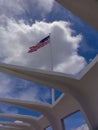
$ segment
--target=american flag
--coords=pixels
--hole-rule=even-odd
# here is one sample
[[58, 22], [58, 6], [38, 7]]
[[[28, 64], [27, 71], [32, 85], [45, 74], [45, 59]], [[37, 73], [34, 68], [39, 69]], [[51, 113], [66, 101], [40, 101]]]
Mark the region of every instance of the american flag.
[[32, 52], [36, 51], [42, 47], [50, 43], [50, 35], [49, 35], [43, 39], [38, 43], [34, 46], [30, 47], [28, 53], [32, 53]]

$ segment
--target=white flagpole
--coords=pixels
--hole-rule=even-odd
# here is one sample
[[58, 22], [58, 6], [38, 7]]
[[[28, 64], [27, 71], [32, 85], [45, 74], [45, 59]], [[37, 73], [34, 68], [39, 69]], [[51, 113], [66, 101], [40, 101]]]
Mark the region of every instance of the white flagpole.
[[[52, 48], [51, 37], [50, 38], [50, 55], [51, 67], [51, 71], [53, 71], [53, 52]], [[55, 100], [55, 91], [53, 87], [52, 89], [52, 104], [54, 104]], [[49, 33], [49, 35], [50, 35], [50, 34]]]

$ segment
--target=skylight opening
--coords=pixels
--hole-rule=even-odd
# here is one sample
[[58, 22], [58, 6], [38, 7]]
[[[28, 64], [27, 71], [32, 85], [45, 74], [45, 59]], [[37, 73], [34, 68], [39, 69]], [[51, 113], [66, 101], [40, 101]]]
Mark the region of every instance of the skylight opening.
[[50, 126], [45, 129], [46, 130], [53, 130], [51, 126]]
[[[41, 102], [51, 104], [52, 104], [52, 92], [51, 88], [44, 86], [42, 86], [42, 85], [31, 82], [18, 78], [14, 77], [15, 76], [7, 75], [2, 73], [0, 77], [1, 79], [1, 83], [0, 85], [2, 89], [0, 89], [0, 98], [4, 98], [3, 97], [5, 98], [14, 99], [27, 100], [25, 101]], [[55, 91], [54, 93], [55, 97], [54, 95], [55, 101], [56, 101], [62, 93], [60, 91], [56, 90]], [[3, 85], [3, 89], [2, 87]]]
[[77, 112], [76, 112], [70, 115], [64, 119], [63, 120], [64, 125], [65, 129], [66, 130], [73, 130], [71, 129], [76, 130], [81, 129], [85, 130], [89, 130], [89, 128], [81, 112], [79, 111]]
[[11, 115], [17, 114], [31, 116], [35, 116], [33, 117], [39, 118], [42, 114], [38, 112], [33, 110], [32, 108], [32, 110], [21, 107], [18, 107], [14, 105], [9, 105], [4, 103], [0, 103], [0, 113], [3, 114], [13, 114]]

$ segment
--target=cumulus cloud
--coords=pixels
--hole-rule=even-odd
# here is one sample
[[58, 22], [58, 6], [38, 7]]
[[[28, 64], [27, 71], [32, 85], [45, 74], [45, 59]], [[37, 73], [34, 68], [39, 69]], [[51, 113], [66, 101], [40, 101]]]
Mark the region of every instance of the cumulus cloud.
[[2, 61], [3, 62], [20, 65], [36, 68], [44, 69], [48, 69], [48, 71], [51, 67], [51, 58], [50, 45], [48, 45], [31, 54], [28, 54], [27, 52], [29, 47], [36, 44], [39, 41], [46, 36], [51, 32], [51, 43], [52, 47], [53, 63], [54, 71], [58, 71], [67, 73], [71, 74], [75, 74], [79, 72], [82, 68], [83, 69], [86, 63], [84, 58], [78, 55], [77, 51], [80, 43], [82, 39], [82, 37], [81, 35], [73, 36], [72, 34], [73, 30], [70, 29], [70, 27], [69, 23], [62, 21], [56, 21], [51, 23], [43, 22], [36, 22], [31, 26], [24, 23], [24, 21], [20, 21], [16, 22], [15, 20], [7, 18], [6, 27], [2, 26], [0, 28], [0, 38], [1, 42], [0, 47], [0, 57]]
[[86, 125], [88, 124], [83, 124], [83, 125], [75, 129], [71, 129], [74, 130], [89, 130], [88, 126]]

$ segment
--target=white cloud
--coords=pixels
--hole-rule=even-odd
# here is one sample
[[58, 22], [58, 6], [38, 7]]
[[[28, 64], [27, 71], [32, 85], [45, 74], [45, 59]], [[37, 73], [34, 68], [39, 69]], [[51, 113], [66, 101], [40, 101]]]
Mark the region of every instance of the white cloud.
[[16, 16], [24, 14], [26, 15], [26, 13], [34, 13], [36, 10], [36, 14], [38, 11], [40, 15], [51, 12], [54, 2], [54, 0], [9, 0], [9, 3], [8, 0], [0, 0], [0, 14], [4, 14], [4, 15], [12, 17], [16, 17]]
[[[30, 82], [29, 82], [22, 80], [7, 76], [4, 74], [0, 74], [0, 98], [5, 98], [16, 99], [34, 101], [40, 102], [42, 101], [47, 102], [48, 99], [52, 97], [51, 96], [49, 92], [49, 90], [44, 90], [45, 94], [43, 95], [42, 96], [43, 91], [41, 91], [40, 87], [37, 85], [32, 83], [31, 85]], [[4, 104], [0, 104], [0, 113], [6, 113], [15, 114], [19, 112], [19, 110], [17, 108], [13, 107], [12, 107], [9, 105]], [[40, 100], [40, 96], [41, 94], [41, 98]]]
[[0, 97], [7, 97], [9, 95], [12, 90], [11, 79], [6, 76], [5, 76], [2, 74], [0, 74]]
[[51, 11], [53, 7], [54, 0], [36, 0], [38, 3], [39, 8], [42, 10], [46, 11], [47, 12], [51, 12]]
[[75, 129], [71, 129], [74, 130], [89, 130], [88, 126], [86, 125], [88, 124], [83, 124], [83, 125]]
[[[41, 91], [40, 86], [39, 88], [37, 84], [33, 84], [33, 83], [31, 84], [30, 82], [19, 79], [18, 79], [11, 77], [7, 76], [4, 74], [0, 74], [0, 98], [4, 97], [5, 98], [12, 98], [24, 100], [39, 101], [40, 101], [40, 96], [39, 94], [41, 94]], [[42, 90], [46, 93], [44, 95], [45, 97], [42, 96], [42, 100], [41, 98], [42, 101], [43, 99], [44, 98], [45, 103], [46, 101], [46, 100], [50, 98], [50, 95], [49, 90], [45, 91], [47, 90]], [[8, 110], [6, 109], [6, 108], [2, 110], [4, 111]], [[4, 107], [0, 107], [0, 111], [2, 108]]]
[[13, 121], [17, 124], [23, 124], [25, 122], [18, 120]]
[[34, 87], [30, 87], [30, 85], [26, 90], [20, 91], [20, 92], [17, 98], [21, 99], [22, 100], [28, 100], [35, 101], [39, 101], [38, 98], [38, 90], [39, 92], [38, 88]]
[[28, 54], [27, 52], [29, 47], [36, 44], [39, 41], [46, 36], [51, 32], [51, 42], [53, 49], [52, 48], [53, 54], [53, 58], [54, 70], [71, 74], [75, 74], [79, 72], [82, 68], [83, 69], [86, 63], [84, 58], [78, 55], [77, 51], [79, 46], [80, 41], [82, 40], [82, 36], [81, 35], [73, 36], [70, 34], [74, 31], [70, 29], [70, 25], [67, 23], [63, 21], [56, 21], [52, 23], [40, 22], [33, 23], [32, 26], [26, 24], [22, 21], [17, 22], [11, 19], [6, 18], [8, 19], [7, 20], [6, 27], [2, 26], [0, 28], [0, 38], [1, 42], [0, 47], [0, 57], [2, 60], [2, 62], [27, 66], [29, 67], [47, 69], [49, 70], [51, 65], [50, 56], [50, 46], [48, 45], [31, 54]]
[[24, 11], [24, 10], [21, 4], [21, 1], [15, 0], [9, 0], [9, 2], [6, 0], [0, 0], [0, 14], [4, 14], [8, 15], [13, 14], [17, 15], [23, 13]]

